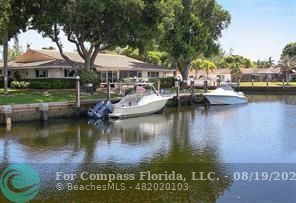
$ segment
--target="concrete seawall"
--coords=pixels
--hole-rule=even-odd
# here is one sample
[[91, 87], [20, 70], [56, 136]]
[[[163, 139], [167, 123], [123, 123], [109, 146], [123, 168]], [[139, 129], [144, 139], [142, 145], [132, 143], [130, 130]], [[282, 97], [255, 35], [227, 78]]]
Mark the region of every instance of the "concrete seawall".
[[[37, 120], [44, 120], [56, 118], [68, 118], [77, 116], [78, 111], [83, 114], [91, 107], [97, 102], [95, 101], [86, 101], [81, 104], [80, 110], [77, 108], [75, 102], [54, 103], [42, 104], [30, 104], [18, 105], [4, 106], [0, 106], [0, 124], [6, 124], [7, 115], [11, 118], [12, 123], [28, 121]], [[11, 111], [7, 111], [10, 107]]]
[[[91, 108], [98, 102], [101, 100], [89, 100], [87, 101], [82, 101], [79, 110], [76, 106], [76, 102], [69, 102], [49, 103], [13, 105], [5, 106], [0, 106], [0, 125], [5, 125], [13, 123], [24, 122], [29, 121], [54, 119], [59, 118], [74, 118], [78, 115], [86, 115], [87, 111]], [[195, 97], [192, 97], [191, 94], [181, 94], [179, 102], [176, 96], [172, 99], [168, 101], [167, 106], [172, 107], [180, 105], [185, 106], [183, 105], [204, 104], [204, 98], [200, 95], [195, 95]], [[118, 102], [120, 98], [112, 99], [112, 103]]]

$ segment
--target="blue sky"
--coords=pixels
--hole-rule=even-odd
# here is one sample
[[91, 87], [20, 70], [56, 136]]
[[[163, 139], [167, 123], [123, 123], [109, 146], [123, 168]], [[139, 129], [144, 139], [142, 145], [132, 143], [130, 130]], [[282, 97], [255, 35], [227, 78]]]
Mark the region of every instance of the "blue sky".
[[[296, 41], [296, 0], [217, 0], [221, 5], [231, 13], [232, 18], [232, 22], [229, 28], [223, 32], [223, 36], [220, 41], [221, 44], [224, 50], [228, 52], [232, 47], [233, 53], [245, 56], [253, 60], [262, 59], [266, 59], [270, 56], [276, 60], [278, 60], [282, 50], [285, 45], [290, 42]], [[31, 44], [31, 48], [35, 49], [39, 49], [43, 47], [55, 46], [50, 39], [43, 39], [41, 35], [34, 31], [29, 31], [19, 36], [21, 46], [25, 49], [27, 43]], [[73, 51], [75, 47], [64, 38], [63, 37], [64, 48], [68, 51]]]
[[232, 17], [232, 22], [230, 26], [224, 33], [220, 41], [224, 49], [228, 50], [233, 47], [234, 54], [239, 54], [250, 58], [254, 60], [261, 59], [266, 59], [270, 56], [278, 61], [282, 50], [285, 45], [290, 42], [296, 41], [296, 0], [218, 0], [222, 6], [230, 12]]

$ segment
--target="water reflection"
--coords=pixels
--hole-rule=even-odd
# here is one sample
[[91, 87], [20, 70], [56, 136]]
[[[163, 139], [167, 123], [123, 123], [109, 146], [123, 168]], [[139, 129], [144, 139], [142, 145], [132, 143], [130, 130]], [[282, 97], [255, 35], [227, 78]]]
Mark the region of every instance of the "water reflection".
[[[164, 192], [145, 193], [133, 192], [128, 193], [122, 192], [110, 193], [88, 192], [86, 196], [83, 192], [56, 193], [52, 181], [52, 173], [57, 170], [75, 173], [86, 171], [103, 172], [138, 172], [146, 169], [156, 173], [174, 170], [183, 174], [188, 174], [189, 170], [204, 171], [214, 171], [222, 177], [220, 182], [212, 182], [208, 181], [191, 183], [192, 189], [188, 193], [180, 194], [185, 201], [202, 202], [215, 202], [232, 186], [232, 180], [224, 176], [229, 173], [229, 169], [225, 163], [296, 162], [296, 139], [294, 135], [296, 130], [296, 103], [295, 96], [265, 95], [248, 95], [250, 103], [246, 105], [228, 106], [169, 108], [162, 114], [124, 120], [110, 121], [90, 121], [86, 119], [76, 120], [56, 120], [45, 123], [27, 123], [13, 125], [10, 131], [0, 127], [0, 163], [24, 162], [37, 163], [37, 167], [44, 181], [42, 186], [44, 190], [40, 194], [43, 199], [51, 198], [53, 194], [77, 200], [102, 201], [107, 201], [110, 195], [117, 199], [123, 198], [138, 199], [145, 197], [156, 197], [156, 201], [172, 201], [172, 196]], [[46, 164], [38, 165], [38, 163], [57, 163], [50, 165]]]
[[284, 95], [280, 94], [272, 94], [260, 95], [254, 94], [252, 95], [247, 95], [247, 97], [250, 103], [264, 103], [269, 102], [269, 103], [273, 102], [278, 103], [282, 103], [292, 105], [296, 105], [296, 95], [294, 94], [288, 94]]

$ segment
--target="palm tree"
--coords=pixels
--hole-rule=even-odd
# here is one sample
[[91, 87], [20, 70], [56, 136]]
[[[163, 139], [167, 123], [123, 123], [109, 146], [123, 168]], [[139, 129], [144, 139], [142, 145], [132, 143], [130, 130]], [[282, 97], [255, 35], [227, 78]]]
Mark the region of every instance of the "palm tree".
[[207, 76], [207, 80], [208, 80], [208, 76], [210, 70], [212, 72], [217, 68], [216, 66], [213, 62], [205, 60], [202, 62], [202, 69], [206, 72]]
[[274, 59], [273, 61], [272, 57], [269, 57], [268, 61], [267, 59], [267, 64], [269, 67], [267, 68], [274, 67], [275, 66]]
[[229, 65], [229, 67], [231, 75], [234, 75], [236, 79], [237, 82], [238, 80], [238, 78], [241, 73], [240, 65], [237, 63], [233, 63]]
[[197, 75], [198, 71], [203, 69], [202, 64], [203, 66], [203, 60], [201, 59], [197, 59], [193, 61], [191, 66], [191, 70], [195, 70], [195, 78], [197, 78]]
[[281, 68], [281, 72], [283, 73], [285, 78], [284, 78], [286, 82], [288, 79], [288, 73], [292, 70], [296, 68], [296, 56], [292, 57], [291, 57], [287, 55], [286, 55], [282, 57], [276, 66], [277, 67]]

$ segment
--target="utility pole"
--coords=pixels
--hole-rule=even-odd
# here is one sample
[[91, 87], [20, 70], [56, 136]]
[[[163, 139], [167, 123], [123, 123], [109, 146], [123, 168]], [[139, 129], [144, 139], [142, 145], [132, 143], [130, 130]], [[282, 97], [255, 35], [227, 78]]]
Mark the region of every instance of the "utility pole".
[[3, 53], [4, 69], [4, 94], [7, 95], [8, 93], [8, 35], [7, 30], [4, 36], [3, 49]]

